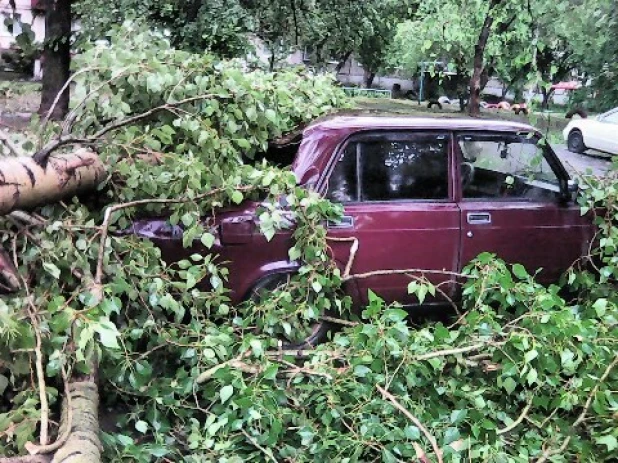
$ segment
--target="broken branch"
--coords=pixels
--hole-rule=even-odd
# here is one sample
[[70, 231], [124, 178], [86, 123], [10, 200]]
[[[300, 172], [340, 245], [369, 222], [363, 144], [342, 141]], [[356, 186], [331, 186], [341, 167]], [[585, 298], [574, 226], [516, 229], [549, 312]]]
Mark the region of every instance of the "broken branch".
[[426, 427], [410, 412], [398, 402], [396, 398], [390, 393], [379, 385], [376, 385], [376, 389], [381, 393], [383, 397], [389, 401], [417, 427], [421, 430], [430, 443], [435, 453], [439, 463], [442, 463], [442, 459], [441, 452], [434, 437], [430, 434]]

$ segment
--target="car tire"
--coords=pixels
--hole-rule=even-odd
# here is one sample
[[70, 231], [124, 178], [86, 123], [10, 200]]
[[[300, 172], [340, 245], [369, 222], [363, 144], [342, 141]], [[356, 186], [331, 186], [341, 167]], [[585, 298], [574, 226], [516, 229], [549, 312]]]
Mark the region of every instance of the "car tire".
[[[296, 350], [311, 349], [325, 341], [329, 332], [334, 328], [334, 325], [328, 321], [320, 320], [313, 325], [311, 333], [304, 339], [292, 342], [282, 340], [281, 348], [284, 350]], [[262, 278], [250, 291], [246, 299], [250, 299], [255, 302], [259, 301], [261, 295], [265, 292], [272, 292], [278, 287], [287, 282], [292, 274], [290, 273], [275, 273]]]
[[581, 154], [585, 152], [587, 148], [585, 145], [582, 133], [579, 130], [575, 129], [569, 133], [567, 140], [567, 149], [571, 152]]

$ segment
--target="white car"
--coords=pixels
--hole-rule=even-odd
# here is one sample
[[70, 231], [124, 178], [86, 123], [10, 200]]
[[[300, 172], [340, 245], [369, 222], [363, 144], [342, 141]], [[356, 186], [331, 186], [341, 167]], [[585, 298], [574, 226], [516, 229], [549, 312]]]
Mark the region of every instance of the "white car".
[[582, 153], [588, 149], [593, 149], [613, 154], [618, 155], [618, 108], [613, 109], [592, 119], [583, 119], [571, 120], [563, 131], [564, 138], [567, 143], [568, 150], [575, 153]]

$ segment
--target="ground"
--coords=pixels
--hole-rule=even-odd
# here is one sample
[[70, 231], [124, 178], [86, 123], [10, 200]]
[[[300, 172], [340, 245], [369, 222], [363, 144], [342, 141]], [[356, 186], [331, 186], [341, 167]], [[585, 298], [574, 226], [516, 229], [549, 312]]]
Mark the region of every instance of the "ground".
[[[570, 172], [574, 174], [585, 174], [589, 169], [593, 175], [603, 175], [610, 166], [609, 157], [601, 153], [593, 152], [582, 155], [570, 153], [563, 144], [562, 130], [568, 122], [563, 113], [555, 113], [533, 114], [529, 116], [515, 114], [509, 111], [493, 110], [483, 110], [481, 117], [504, 119], [528, 123], [540, 129], [547, 137], [557, 154]], [[30, 115], [37, 111], [40, 100], [40, 84], [27, 81], [0, 81], [0, 129], [5, 129], [12, 132], [24, 130], [28, 126]], [[444, 105], [442, 109], [434, 108], [428, 109], [425, 104], [419, 105], [417, 101], [407, 100], [364, 98], [355, 98], [355, 105], [358, 110], [393, 114], [440, 117], [462, 117], [458, 105]]]
[[602, 176], [608, 171], [611, 166], [611, 156], [591, 150], [583, 154], [577, 154], [568, 151], [565, 145], [557, 145], [551, 144], [554, 150], [564, 165], [571, 174], [578, 175], [591, 173], [596, 176]]

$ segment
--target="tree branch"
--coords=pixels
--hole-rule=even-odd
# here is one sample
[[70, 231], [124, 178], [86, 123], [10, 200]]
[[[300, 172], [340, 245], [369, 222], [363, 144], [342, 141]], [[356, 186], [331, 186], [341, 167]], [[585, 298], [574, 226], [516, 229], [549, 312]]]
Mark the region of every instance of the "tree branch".
[[380, 392], [383, 397], [389, 401], [417, 427], [421, 430], [430, 443], [437, 458], [439, 463], [443, 462], [440, 449], [434, 437], [432, 436], [424, 425], [402, 405], [401, 405], [393, 395], [379, 385], [376, 384], [376, 389]]
[[[572, 425], [572, 428], [577, 428], [584, 420], [601, 385], [609, 376], [611, 372], [618, 364], [618, 355], [616, 355], [613, 360], [608, 366], [601, 377], [599, 379], [589, 395], [580, 414], [576, 420]], [[572, 437], [569, 434], [558, 449], [552, 449], [550, 448], [546, 449], [536, 463], [544, 463], [552, 456], [558, 454], [564, 454], [569, 444]]]
[[90, 145], [98, 143], [103, 136], [113, 131], [123, 127], [143, 120], [159, 112], [169, 110], [185, 104], [215, 98], [228, 98], [219, 95], [209, 94], [205, 94], [180, 100], [176, 102], [166, 103], [142, 113], [121, 120], [105, 127], [90, 136], [76, 137], [69, 135], [62, 135], [58, 138], [48, 143], [39, 150], [33, 157], [34, 161], [44, 168], [48, 159], [51, 154], [62, 146], [74, 144], [83, 144]]
[[514, 422], [504, 428], [498, 430], [496, 435], [501, 435], [509, 432], [516, 428], [526, 417], [532, 405], [533, 397], [531, 397], [519, 416]]
[[[171, 199], [159, 198], [138, 200], [114, 205], [109, 207], [105, 210], [103, 222], [101, 228], [101, 235], [95, 276], [94, 281], [94, 291], [101, 291], [103, 275], [103, 263], [105, 251], [105, 245], [109, 232], [109, 227], [112, 214], [117, 211], [128, 208], [150, 204], [179, 204], [199, 201], [219, 193], [225, 190], [224, 188], [217, 188], [192, 198], [187, 198]], [[238, 186], [234, 188], [238, 191], [247, 191], [256, 187], [252, 186]], [[103, 294], [95, 294], [95, 297], [99, 297]]]

